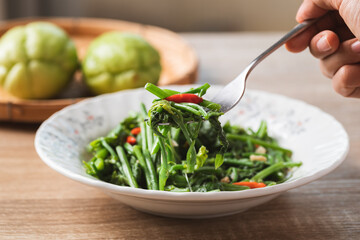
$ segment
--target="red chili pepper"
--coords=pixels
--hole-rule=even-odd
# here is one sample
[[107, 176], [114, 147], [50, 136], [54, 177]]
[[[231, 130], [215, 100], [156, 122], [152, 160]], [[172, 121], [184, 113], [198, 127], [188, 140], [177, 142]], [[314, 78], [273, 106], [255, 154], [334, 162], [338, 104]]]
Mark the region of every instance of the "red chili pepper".
[[203, 100], [202, 98], [194, 94], [186, 93], [182, 93], [184, 94], [177, 94], [170, 96], [164, 99], [178, 103], [186, 102], [189, 103], [193, 103], [198, 104], [202, 102]]
[[245, 186], [252, 188], [259, 188], [266, 187], [266, 184], [262, 183], [254, 182], [236, 182], [232, 184], [236, 185]]
[[129, 135], [126, 140], [126, 142], [132, 145], [135, 145], [137, 141], [136, 142], [136, 138], [130, 135]]
[[141, 132], [141, 128], [140, 127], [136, 127], [131, 130], [131, 134], [136, 135], [137, 135]]

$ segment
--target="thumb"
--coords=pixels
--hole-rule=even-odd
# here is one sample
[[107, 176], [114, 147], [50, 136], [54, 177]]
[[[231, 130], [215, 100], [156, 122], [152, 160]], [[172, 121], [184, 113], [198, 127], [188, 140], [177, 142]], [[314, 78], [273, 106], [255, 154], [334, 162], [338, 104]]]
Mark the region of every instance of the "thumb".
[[355, 36], [356, 38], [360, 40], [360, 23], [359, 19], [360, 13], [360, 1], [356, 0], [304, 0], [298, 11], [295, 19], [299, 22], [309, 19], [316, 18], [320, 17], [324, 15], [329, 11], [338, 11], [341, 17], [350, 30]]
[[345, 2], [358, 2], [357, 0], [353, 1], [354, 0], [304, 0], [298, 11], [296, 17], [297, 22], [301, 22], [308, 19], [317, 18], [322, 16], [329, 11], [340, 11], [341, 5]]

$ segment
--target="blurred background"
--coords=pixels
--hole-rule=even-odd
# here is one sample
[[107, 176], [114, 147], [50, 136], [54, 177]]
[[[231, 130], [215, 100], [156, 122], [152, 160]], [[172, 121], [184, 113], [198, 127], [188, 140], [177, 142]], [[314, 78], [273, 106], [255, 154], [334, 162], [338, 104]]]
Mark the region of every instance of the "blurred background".
[[286, 31], [293, 27], [295, 23], [295, 13], [303, 0], [226, 0], [224, 1], [214, 0], [104, 0], [0, 0], [0, 20], [38, 16], [90, 17], [119, 19], [141, 23], [155, 25], [179, 32], [188, 32], [237, 31]]

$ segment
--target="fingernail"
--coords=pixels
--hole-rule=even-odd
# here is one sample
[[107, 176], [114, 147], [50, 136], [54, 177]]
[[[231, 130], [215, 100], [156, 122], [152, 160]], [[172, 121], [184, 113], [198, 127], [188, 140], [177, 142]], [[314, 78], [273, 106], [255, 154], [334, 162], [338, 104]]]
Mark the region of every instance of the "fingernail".
[[318, 50], [322, 52], [326, 52], [332, 49], [331, 48], [331, 47], [328, 41], [326, 36], [322, 36], [318, 41], [316, 45], [317, 45]]
[[355, 41], [357, 42], [354, 42], [351, 46], [352, 51], [356, 53], [360, 53], [360, 41]]

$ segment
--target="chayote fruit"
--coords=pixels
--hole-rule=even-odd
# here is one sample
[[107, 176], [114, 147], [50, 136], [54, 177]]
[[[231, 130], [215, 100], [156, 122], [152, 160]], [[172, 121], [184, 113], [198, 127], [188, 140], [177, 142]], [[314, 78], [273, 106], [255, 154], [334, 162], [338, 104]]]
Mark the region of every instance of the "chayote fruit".
[[146, 41], [140, 36], [128, 33], [114, 32], [108, 32], [98, 37], [90, 44], [82, 64], [83, 72], [85, 76], [85, 82], [93, 93], [98, 94], [113, 92], [125, 89], [135, 88], [144, 86], [148, 82], [156, 84], [158, 82], [161, 70], [160, 59], [159, 53]]
[[4, 34], [0, 40], [0, 85], [3, 89], [11, 94], [20, 98], [31, 99], [41, 99], [53, 97], [62, 90], [71, 79], [78, 65], [77, 55], [75, 45], [63, 30], [53, 24], [45, 22], [34, 22], [24, 26], [18, 26], [11, 29]]

